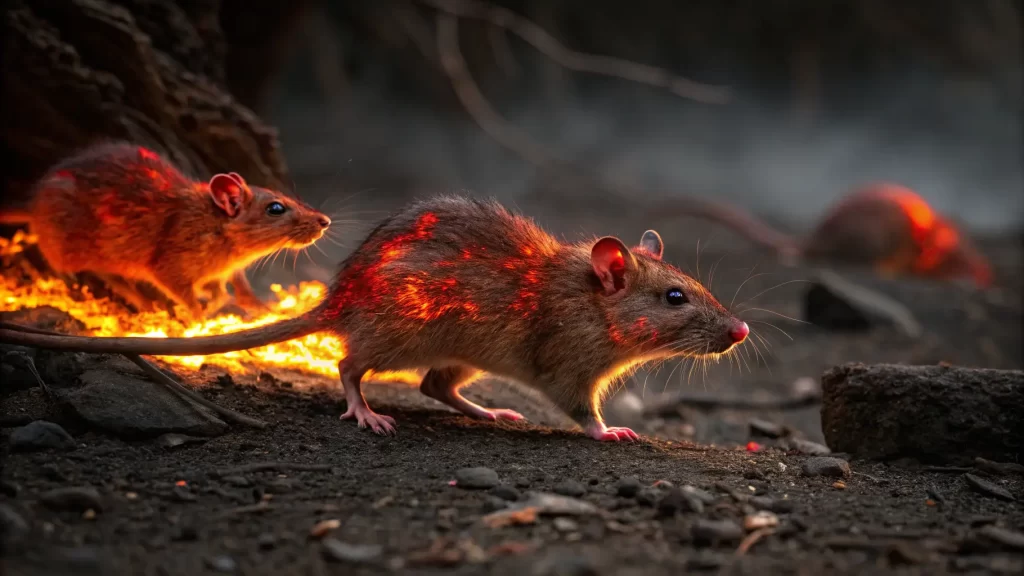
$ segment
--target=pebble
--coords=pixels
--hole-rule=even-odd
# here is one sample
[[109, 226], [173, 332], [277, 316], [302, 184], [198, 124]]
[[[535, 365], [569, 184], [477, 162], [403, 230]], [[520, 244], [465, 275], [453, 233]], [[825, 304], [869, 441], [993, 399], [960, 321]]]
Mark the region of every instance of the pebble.
[[704, 503], [696, 496], [679, 488], [672, 487], [658, 503], [657, 507], [659, 515], [666, 517], [673, 516], [678, 512], [692, 511], [701, 514], [704, 510]]
[[461, 488], [470, 489], [491, 489], [500, 484], [497, 472], [492, 469], [484, 467], [472, 467], [458, 470], [455, 474], [456, 486]]
[[187, 487], [181, 486], [175, 486], [172, 490], [172, 499], [179, 502], [192, 502], [197, 501], [197, 496], [190, 491]]
[[494, 496], [487, 496], [482, 506], [482, 513], [487, 514], [508, 508], [509, 503], [507, 500]]
[[963, 476], [968, 484], [976, 491], [980, 493], [992, 496], [996, 498], [1008, 501], [1015, 501], [1014, 496], [1004, 488], [972, 474], [968, 473]]
[[333, 538], [325, 538], [322, 542], [323, 550], [324, 554], [328, 559], [340, 562], [362, 563], [373, 560], [380, 556], [382, 552], [382, 547], [378, 545], [372, 545], [352, 544], [340, 541]]
[[662, 495], [662, 491], [656, 487], [650, 486], [642, 488], [636, 495], [637, 502], [646, 506], [654, 506], [660, 499]]
[[788, 513], [793, 511], [794, 505], [792, 500], [784, 499], [777, 499], [765, 496], [757, 496], [750, 499], [750, 504], [755, 508], [759, 510], [765, 510], [777, 513]]
[[206, 559], [206, 564], [214, 571], [225, 573], [231, 573], [235, 571], [237, 566], [235, 560], [231, 557], [227, 555], [218, 555]]
[[791, 438], [787, 440], [787, 445], [791, 450], [795, 450], [801, 453], [814, 456], [822, 456], [831, 454], [831, 449], [824, 445], [808, 440], [796, 438]]
[[490, 494], [498, 498], [508, 501], [518, 501], [521, 497], [521, 493], [515, 488], [506, 484], [505, 484], [494, 487], [490, 492]]
[[744, 519], [744, 529], [750, 531], [762, 528], [775, 527], [779, 525], [779, 519], [774, 513], [767, 511], [760, 511], [755, 514], [746, 516]]
[[252, 482], [248, 479], [244, 477], [240, 476], [226, 476], [221, 479], [226, 483], [236, 487], [248, 487], [252, 485]]
[[534, 492], [529, 494], [528, 500], [516, 505], [522, 508], [537, 507], [541, 513], [553, 516], [572, 515], [585, 515], [598, 513], [598, 509], [594, 504], [574, 498], [561, 495], [539, 492]]
[[731, 520], [717, 520], [699, 519], [692, 525], [691, 530], [692, 536], [695, 541], [704, 542], [717, 542], [721, 541], [728, 542], [737, 541], [743, 538], [744, 534], [743, 528], [738, 524]]
[[714, 504], [716, 500], [716, 497], [710, 493], [706, 491], [690, 485], [684, 485], [682, 488], [683, 493], [702, 502], [703, 504], [708, 505]]
[[577, 522], [567, 517], [558, 517], [553, 520], [553, 524], [556, 529], [561, 532], [573, 532], [578, 530], [579, 526]]
[[851, 476], [851, 471], [848, 463], [844, 460], [832, 457], [812, 457], [804, 462], [802, 468], [803, 474], [807, 476], [824, 476], [840, 478], [847, 478]]
[[642, 487], [639, 481], [636, 477], [622, 477], [617, 484], [617, 494], [622, 497], [631, 498], [635, 497]]
[[72, 450], [76, 448], [76, 444], [74, 440], [66, 430], [57, 424], [41, 420], [37, 420], [16, 429], [11, 433], [9, 441], [12, 451], [33, 451], [50, 449], [65, 450]]
[[783, 430], [781, 426], [775, 423], [762, 419], [754, 418], [749, 421], [749, 425], [752, 433], [771, 438], [780, 438], [783, 434]]
[[257, 540], [257, 544], [260, 549], [265, 550], [273, 549], [277, 543], [277, 539], [275, 535], [271, 533], [264, 533], [260, 534]]
[[177, 433], [166, 433], [156, 438], [154, 442], [156, 446], [166, 449], [170, 449], [187, 444], [194, 443], [202, 443], [206, 441], [206, 438], [195, 437]]
[[40, 502], [49, 507], [55, 509], [82, 512], [89, 509], [100, 511], [102, 507], [100, 496], [97, 490], [91, 487], [69, 487], [55, 489], [40, 495]]
[[583, 496], [588, 492], [585, 486], [579, 482], [572, 480], [567, 480], [556, 485], [553, 491], [558, 494], [571, 497], [579, 497]]

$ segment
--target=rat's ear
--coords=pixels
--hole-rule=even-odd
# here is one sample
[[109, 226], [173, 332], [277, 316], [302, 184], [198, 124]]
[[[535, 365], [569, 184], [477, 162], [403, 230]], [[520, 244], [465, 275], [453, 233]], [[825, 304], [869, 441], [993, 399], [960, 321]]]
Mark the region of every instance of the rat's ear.
[[228, 175], [237, 181], [241, 186], [246, 187], [247, 187], [247, 183], [246, 182], [238, 173], [232, 172], [228, 174]]
[[641, 249], [651, 257], [657, 260], [661, 260], [663, 253], [663, 243], [659, 234], [654, 230], [647, 230], [642, 236], [639, 246]]
[[627, 271], [634, 269], [636, 264], [633, 256], [623, 242], [617, 238], [608, 236], [600, 239], [592, 246], [591, 261], [593, 270], [600, 281], [606, 295], [612, 295], [626, 288], [625, 278]]
[[214, 203], [230, 217], [235, 217], [239, 212], [242, 206], [251, 196], [251, 192], [246, 184], [242, 181], [236, 180], [231, 174], [215, 174], [209, 181], [210, 193]]

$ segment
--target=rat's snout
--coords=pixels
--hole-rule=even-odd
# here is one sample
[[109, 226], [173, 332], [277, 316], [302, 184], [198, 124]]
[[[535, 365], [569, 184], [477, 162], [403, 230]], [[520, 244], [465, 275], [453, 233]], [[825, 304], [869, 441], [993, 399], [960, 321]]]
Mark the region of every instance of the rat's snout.
[[318, 223], [322, 229], [326, 229], [331, 225], [331, 220], [328, 216], [324, 215], [320, 215], [318, 219]]
[[734, 344], [740, 344], [746, 339], [749, 334], [749, 327], [745, 322], [738, 320], [734, 320], [733, 323], [729, 329], [728, 334]]

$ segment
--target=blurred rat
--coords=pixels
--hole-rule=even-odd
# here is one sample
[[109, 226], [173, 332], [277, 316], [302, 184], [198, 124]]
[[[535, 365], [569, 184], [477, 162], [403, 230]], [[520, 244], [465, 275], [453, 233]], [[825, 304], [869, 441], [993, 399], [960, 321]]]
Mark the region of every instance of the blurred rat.
[[110, 288], [139, 310], [150, 308], [150, 302], [133, 283], [141, 280], [154, 286], [197, 319], [204, 313], [197, 292], [204, 289], [211, 293], [207, 308], [214, 312], [229, 298], [225, 284], [232, 283], [236, 304], [251, 312], [267, 310], [246, 279], [245, 268], [257, 259], [279, 250], [309, 246], [323, 235], [331, 223], [330, 218], [295, 199], [278, 192], [249, 185], [236, 173], [214, 175], [207, 183], [188, 178], [163, 157], [148, 149], [119, 141], [94, 146], [55, 165], [36, 183], [26, 209], [0, 211], [0, 222], [28, 224], [47, 263], [59, 274], [90, 272], [100, 277]]
[[691, 199], [681, 203], [677, 201], [657, 209], [657, 213], [680, 214], [710, 218], [731, 227], [750, 239], [774, 250], [789, 264], [798, 260], [825, 261], [868, 266], [883, 274], [908, 275], [941, 280], [971, 279], [978, 287], [988, 287], [992, 280], [991, 268], [987, 260], [953, 223], [934, 212], [921, 197], [906, 187], [888, 183], [875, 183], [858, 188], [835, 204], [811, 233], [802, 239], [778, 232], [763, 222], [735, 207]]
[[394, 419], [370, 409], [360, 389], [367, 372], [427, 369], [419, 390], [473, 418], [519, 420], [523, 416], [511, 410], [484, 408], [464, 398], [458, 390], [486, 372], [540, 389], [595, 440], [612, 441], [638, 438], [630, 428], [606, 428], [600, 413], [602, 398], [623, 374], [643, 363], [678, 356], [719, 358], [747, 339], [748, 325], [731, 314], [697, 281], [662, 260], [663, 244], [657, 232], [647, 231], [632, 250], [614, 236], [570, 244], [561, 243], [526, 218], [509, 211], [497, 203], [456, 196], [441, 196], [412, 204], [381, 223], [343, 263], [325, 297], [314, 309], [295, 319], [225, 335], [197, 338], [106, 338], [47, 336], [0, 329], [0, 341], [77, 351], [166, 355], [213, 354], [255, 347], [300, 337], [318, 331], [329, 331], [345, 339], [347, 354], [338, 364], [347, 402], [344, 415], [381, 434], [394, 432]]

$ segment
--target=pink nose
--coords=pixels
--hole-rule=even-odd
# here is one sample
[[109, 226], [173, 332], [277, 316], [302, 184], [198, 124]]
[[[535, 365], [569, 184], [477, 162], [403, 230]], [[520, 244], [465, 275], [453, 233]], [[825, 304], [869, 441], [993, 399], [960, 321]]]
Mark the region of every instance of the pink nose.
[[734, 343], [740, 343], [745, 340], [749, 333], [749, 328], [747, 324], [741, 321], [736, 324], [730, 329], [729, 334]]

